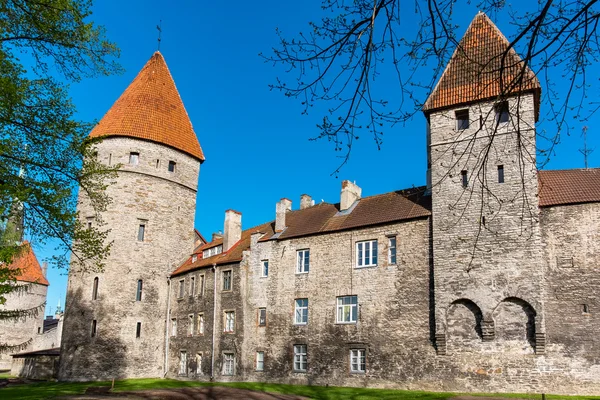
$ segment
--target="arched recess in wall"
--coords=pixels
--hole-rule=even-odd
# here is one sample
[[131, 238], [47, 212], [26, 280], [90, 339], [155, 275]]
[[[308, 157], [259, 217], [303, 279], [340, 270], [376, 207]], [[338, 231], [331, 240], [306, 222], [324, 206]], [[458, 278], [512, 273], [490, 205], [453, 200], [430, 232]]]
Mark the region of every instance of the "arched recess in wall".
[[535, 324], [536, 310], [526, 301], [516, 297], [509, 297], [501, 301], [494, 311], [493, 316], [495, 324], [495, 337], [497, 342], [520, 342], [529, 344], [535, 350]]
[[446, 322], [447, 332], [446, 337], [448, 345], [452, 350], [470, 349], [474, 344], [482, 341], [482, 325], [483, 316], [480, 308], [472, 301], [468, 299], [458, 299], [451, 304], [446, 314]]

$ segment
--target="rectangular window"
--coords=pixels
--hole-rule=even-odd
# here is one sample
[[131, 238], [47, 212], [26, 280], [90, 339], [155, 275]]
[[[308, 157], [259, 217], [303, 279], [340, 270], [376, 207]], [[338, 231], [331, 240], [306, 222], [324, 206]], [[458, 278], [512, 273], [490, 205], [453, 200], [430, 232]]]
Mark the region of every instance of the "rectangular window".
[[268, 275], [269, 261], [267, 260], [262, 260], [261, 263], [261, 276], [263, 277], [267, 277]]
[[190, 314], [188, 317], [188, 335], [191, 336], [193, 335], [194, 331], [194, 318], [193, 314]]
[[309, 271], [310, 255], [310, 251], [307, 249], [303, 250], [301, 250], [297, 251], [297, 264], [296, 273], [308, 273]]
[[350, 352], [350, 371], [353, 373], [366, 373], [366, 349], [351, 349]]
[[96, 337], [97, 333], [97, 320], [94, 319], [92, 322], [91, 331], [91, 337]]
[[378, 249], [377, 240], [370, 240], [368, 241], [362, 241], [356, 243], [357, 267], [368, 267], [377, 265], [377, 261]]
[[392, 237], [388, 237], [388, 263], [391, 264], [396, 264], [396, 237], [394, 236]]
[[295, 299], [295, 313], [294, 324], [307, 324], [308, 320], [308, 301], [307, 297], [302, 299]]
[[455, 112], [456, 122], [456, 129], [459, 130], [464, 130], [469, 128], [469, 110], [467, 109], [465, 110], [460, 110]]
[[461, 172], [462, 186], [463, 188], [467, 188], [468, 186], [468, 177], [467, 172], [466, 170], [462, 170]]
[[196, 356], [196, 375], [202, 375], [202, 361], [203, 356], [202, 353], [197, 353]]
[[307, 345], [302, 344], [300, 345], [294, 345], [294, 371], [300, 371], [305, 372], [307, 369]]
[[196, 262], [197, 260], [197, 254], [193, 254], [192, 257], [192, 263]]
[[185, 289], [185, 280], [183, 279], [179, 281], [178, 292], [178, 298], [182, 298], [184, 297]]
[[264, 352], [262, 351], [258, 351], [256, 354], [256, 371], [263, 371], [264, 369]]
[[357, 296], [343, 296], [341, 297], [337, 297], [337, 316], [336, 323], [356, 323], [357, 321], [358, 309]]
[[183, 375], [183, 376], [187, 375], [187, 352], [185, 351], [180, 351], [180, 358], [179, 375]]
[[172, 161], [169, 161], [168, 168], [168, 172], [175, 172], [175, 170], [176, 162]]
[[139, 224], [138, 231], [137, 241], [143, 242], [145, 237], [145, 231], [146, 225], [142, 223], [143, 224]]
[[135, 152], [130, 152], [129, 160], [129, 164], [132, 165], [138, 165], [139, 161], [139, 153]]
[[92, 229], [94, 218], [95, 217], [87, 217], [87, 228], [88, 230]]
[[190, 296], [194, 296], [196, 288], [195, 285], [195, 277], [191, 277], [190, 280], [190, 289], [189, 294]]
[[92, 296], [92, 300], [97, 300], [98, 296], [98, 290], [99, 278], [97, 277], [95, 277], [93, 283], [93, 289]]
[[582, 313], [587, 314], [590, 312], [589, 307], [589, 305], [587, 304], [583, 304], [581, 305], [582, 309]]
[[499, 124], [507, 123], [509, 120], [509, 114], [508, 103], [506, 100], [495, 105], [495, 109], [496, 121]]
[[141, 301], [142, 299], [142, 292], [143, 286], [143, 282], [141, 279], [137, 281], [136, 300], [137, 301]]
[[176, 335], [177, 337], [177, 320], [178, 319], [175, 318], [171, 319], [171, 336], [175, 337]]
[[504, 183], [504, 169], [503, 165], [498, 165], [498, 183]]
[[141, 322], [137, 322], [136, 327], [136, 338], [140, 338], [141, 336]]
[[204, 315], [202, 314], [198, 314], [197, 323], [197, 333], [202, 335], [203, 333], [204, 335]]
[[204, 274], [199, 276], [199, 281], [198, 294], [199, 296], [203, 296], [204, 292], [205, 278]]
[[233, 353], [224, 353], [223, 356], [223, 375], [227, 375], [229, 376], [234, 375], [234, 364], [235, 362]]
[[233, 311], [227, 311], [223, 314], [225, 314], [225, 319], [224, 332], [234, 332], [235, 324], [235, 312]]
[[223, 274], [223, 291], [227, 291], [231, 290], [232, 276], [232, 271], [230, 270], [228, 271], [224, 271]]
[[258, 325], [261, 326], [266, 326], [266, 308], [259, 308], [258, 311]]

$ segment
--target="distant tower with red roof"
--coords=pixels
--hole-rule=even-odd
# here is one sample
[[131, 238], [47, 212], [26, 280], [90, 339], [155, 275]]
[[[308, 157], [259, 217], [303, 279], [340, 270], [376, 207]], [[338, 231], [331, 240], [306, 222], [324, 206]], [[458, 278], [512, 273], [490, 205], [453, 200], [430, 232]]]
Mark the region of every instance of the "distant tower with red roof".
[[[109, 379], [123, 377], [163, 377], [163, 363], [165, 359], [165, 325], [168, 302], [168, 276], [181, 259], [192, 252], [195, 238], [194, 223], [198, 177], [204, 155], [172, 77], [162, 55], [156, 52], [91, 133], [89, 137], [105, 137], [97, 147], [98, 159], [110, 166], [120, 165], [117, 176], [106, 190], [113, 201], [102, 215], [103, 228], [111, 229], [108, 238], [113, 244], [104, 272], [90, 272], [73, 265], [69, 274], [59, 377], [63, 380]], [[84, 194], [80, 194], [78, 209], [81, 218], [89, 224], [97, 223]]]

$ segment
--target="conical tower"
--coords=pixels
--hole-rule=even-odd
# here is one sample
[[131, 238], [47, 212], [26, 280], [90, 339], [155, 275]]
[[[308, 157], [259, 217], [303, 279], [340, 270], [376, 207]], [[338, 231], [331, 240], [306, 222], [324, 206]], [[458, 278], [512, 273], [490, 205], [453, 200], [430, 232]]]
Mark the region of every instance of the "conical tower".
[[[108, 239], [113, 245], [104, 272], [85, 271], [75, 265], [70, 269], [65, 315], [59, 378], [63, 380], [106, 379], [124, 377], [159, 377], [163, 375], [165, 352], [165, 335], [168, 301], [168, 276], [180, 259], [193, 251], [195, 205], [200, 164], [204, 161], [204, 155], [171, 75], [162, 55], [156, 52], [91, 133], [91, 137], [103, 136], [104, 140], [97, 146], [97, 158], [108, 165], [121, 165], [116, 180], [106, 189], [112, 201], [102, 216], [102, 221], [110, 231]], [[84, 193], [80, 193], [78, 209], [81, 218], [89, 224], [97, 223]]]

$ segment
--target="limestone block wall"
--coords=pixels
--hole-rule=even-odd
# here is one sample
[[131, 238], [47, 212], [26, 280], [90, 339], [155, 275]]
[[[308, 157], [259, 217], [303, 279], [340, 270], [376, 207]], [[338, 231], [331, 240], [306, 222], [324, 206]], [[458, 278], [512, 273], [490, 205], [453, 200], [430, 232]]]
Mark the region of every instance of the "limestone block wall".
[[[176, 266], [193, 251], [194, 239], [193, 229], [199, 162], [186, 154], [155, 143], [128, 138], [106, 138], [97, 148], [99, 159], [111, 164], [122, 163], [118, 176], [106, 190], [112, 201], [102, 216], [104, 227], [110, 230], [107, 240], [114, 243], [104, 271], [87, 271], [73, 262], [69, 275], [59, 378], [65, 380], [108, 379], [122, 377], [163, 377], [168, 293], [167, 278]], [[84, 194], [80, 193], [78, 210], [83, 221], [96, 222]], [[139, 153], [138, 165], [128, 164], [131, 152]], [[142, 299], [137, 299], [138, 280], [142, 280]], [[167, 170], [169, 160], [177, 162], [174, 173]], [[144, 238], [139, 240], [139, 226], [144, 224]], [[94, 278], [98, 280], [97, 295], [94, 299]], [[141, 332], [137, 338], [137, 323], [141, 323]], [[92, 335], [93, 325], [97, 331]]]

